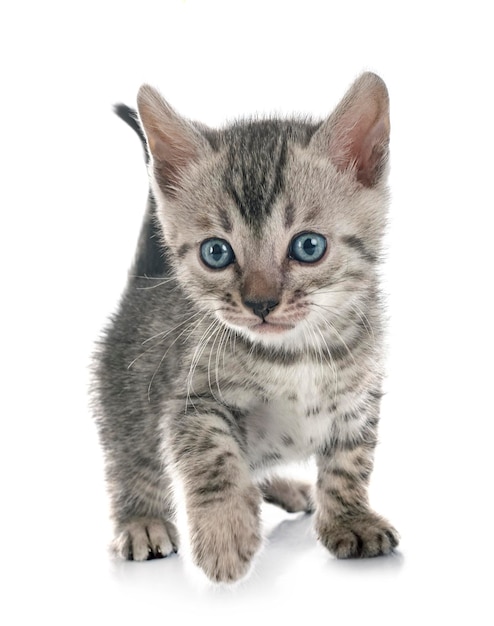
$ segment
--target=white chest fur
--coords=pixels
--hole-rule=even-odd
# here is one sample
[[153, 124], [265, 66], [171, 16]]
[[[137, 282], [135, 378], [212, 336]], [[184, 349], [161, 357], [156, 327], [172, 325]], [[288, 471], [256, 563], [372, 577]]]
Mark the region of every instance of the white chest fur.
[[329, 379], [327, 372], [302, 364], [283, 369], [282, 375], [277, 376], [275, 372], [271, 372], [269, 384], [273, 392], [269, 401], [258, 400], [251, 405], [246, 423], [249, 456], [254, 465], [266, 466], [285, 461], [298, 460], [306, 458], [327, 441], [330, 435], [332, 422], [335, 416], [334, 382]]

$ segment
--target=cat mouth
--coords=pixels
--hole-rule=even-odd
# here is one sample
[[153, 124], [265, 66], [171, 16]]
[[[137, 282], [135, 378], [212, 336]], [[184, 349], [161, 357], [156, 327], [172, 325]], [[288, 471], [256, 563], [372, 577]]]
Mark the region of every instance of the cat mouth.
[[297, 324], [297, 321], [280, 321], [273, 319], [267, 319], [265, 318], [258, 320], [225, 316], [224, 321], [228, 324], [233, 326], [238, 329], [242, 328], [256, 334], [261, 334], [265, 335], [272, 334], [281, 334], [294, 329]]
[[276, 333], [277, 334], [285, 332], [294, 328], [294, 324], [266, 321], [268, 320], [264, 320], [260, 322], [253, 325], [249, 326], [249, 330], [262, 334]]

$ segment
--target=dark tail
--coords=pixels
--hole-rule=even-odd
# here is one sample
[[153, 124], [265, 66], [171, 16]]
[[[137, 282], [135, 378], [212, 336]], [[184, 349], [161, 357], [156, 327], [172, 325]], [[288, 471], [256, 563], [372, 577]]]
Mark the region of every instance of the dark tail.
[[115, 114], [125, 122], [136, 132], [140, 139], [144, 150], [146, 163], [149, 163], [149, 156], [146, 138], [138, 119], [137, 111], [134, 109], [122, 103], [120, 103], [113, 106]]
[[[136, 281], [140, 281], [145, 277], [162, 277], [169, 272], [164, 253], [159, 226], [156, 217], [156, 204], [151, 190], [149, 190], [148, 203], [138, 242], [134, 263], [130, 273], [132, 278]], [[124, 104], [116, 104], [113, 111], [136, 132], [140, 139], [144, 149], [146, 163], [150, 162], [146, 138], [138, 120], [137, 111]]]

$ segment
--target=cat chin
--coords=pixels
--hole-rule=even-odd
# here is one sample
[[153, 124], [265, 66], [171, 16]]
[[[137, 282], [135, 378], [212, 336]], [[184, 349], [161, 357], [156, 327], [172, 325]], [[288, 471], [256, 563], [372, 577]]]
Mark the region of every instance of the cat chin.
[[264, 323], [255, 324], [251, 326], [242, 326], [227, 322], [227, 325], [238, 333], [242, 335], [251, 342], [258, 343], [268, 346], [276, 346], [297, 344], [297, 341], [300, 334], [298, 324], [286, 324]]
[[253, 343], [261, 344], [267, 347], [289, 349], [297, 349], [304, 345], [304, 335], [297, 326], [291, 328], [286, 327], [275, 332], [271, 331], [268, 332], [264, 330], [260, 331], [250, 329], [246, 334]]
[[249, 331], [255, 334], [268, 335], [276, 334], [274, 335], [282, 334], [294, 329], [294, 325], [272, 323], [268, 322], [264, 322], [255, 325], [249, 328]]

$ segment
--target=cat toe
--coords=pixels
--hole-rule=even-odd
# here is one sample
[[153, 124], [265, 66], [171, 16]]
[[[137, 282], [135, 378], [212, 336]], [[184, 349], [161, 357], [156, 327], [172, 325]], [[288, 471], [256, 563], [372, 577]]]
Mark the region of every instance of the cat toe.
[[122, 526], [120, 531], [113, 543], [113, 550], [117, 555], [126, 560], [143, 561], [156, 559], [165, 557], [172, 553], [176, 553], [178, 543], [176, 530], [173, 524], [170, 522], [157, 519], [141, 518], [128, 522]]
[[390, 554], [399, 542], [399, 534], [386, 520], [374, 515], [368, 515], [358, 519], [334, 521], [328, 524], [319, 524], [318, 531], [319, 538], [329, 551], [337, 557], [342, 559], [353, 558], [367, 558]]

